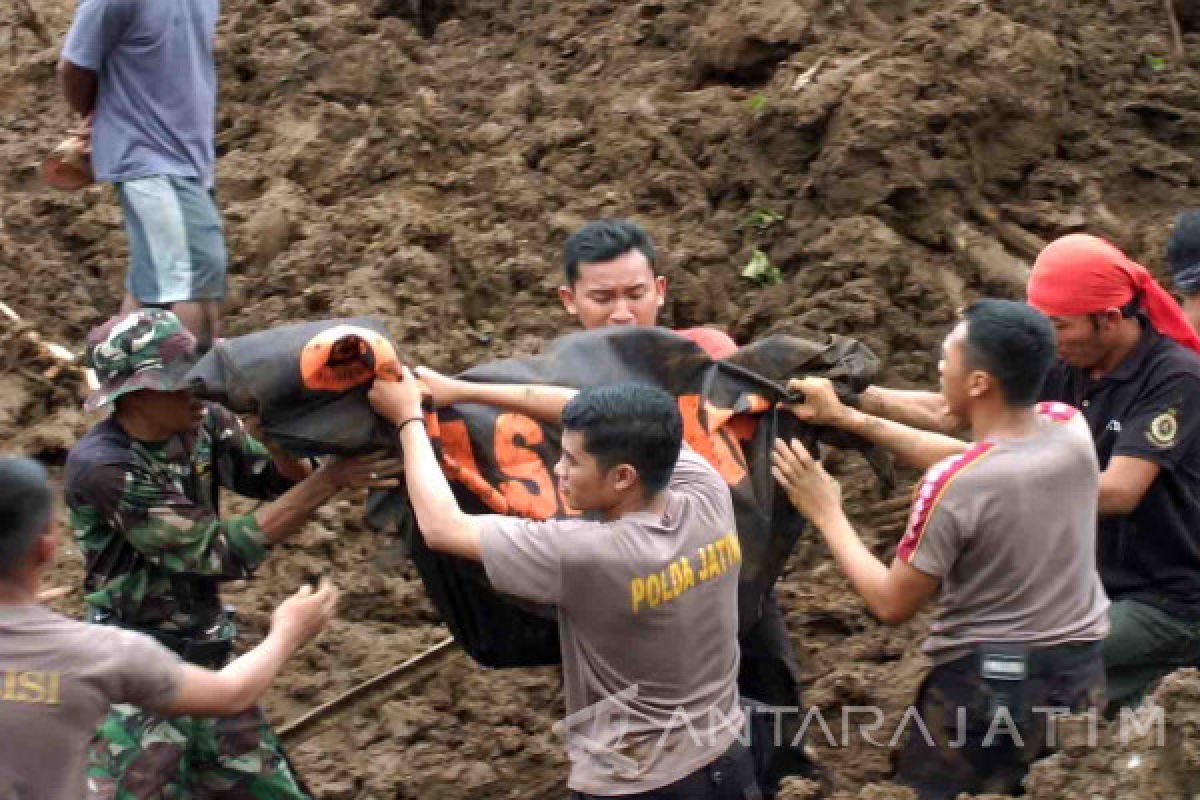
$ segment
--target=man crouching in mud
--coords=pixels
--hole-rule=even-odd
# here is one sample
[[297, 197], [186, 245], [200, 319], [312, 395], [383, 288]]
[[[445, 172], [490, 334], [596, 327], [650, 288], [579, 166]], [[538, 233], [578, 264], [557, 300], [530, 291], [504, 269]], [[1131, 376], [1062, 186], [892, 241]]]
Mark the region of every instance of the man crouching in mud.
[[1055, 359], [1055, 334], [1050, 319], [1026, 305], [1002, 300], [984, 300], [972, 305], [945, 341], [940, 367], [945, 405], [970, 423], [974, 444], [880, 419], [840, 404], [828, 380], [809, 378], [791, 384], [806, 397], [793, 411], [803, 420], [852, 432], [894, 452], [902, 462], [928, 469], [915, 497], [908, 527], [889, 569], [862, 542], [842, 510], [839, 486], [797, 441], [776, 443], [775, 475], [793, 503], [821, 532], [837, 563], [874, 615], [887, 624], [902, 624], [937, 595], [939, 608], [923, 648], [935, 663], [915, 698], [920, 724], [909, 725], [909, 738], [899, 757], [897, 782], [915, 787], [921, 800], [950, 800], [960, 794], [1010, 794], [1018, 790], [1031, 762], [1045, 753], [1050, 720], [1034, 716], [1098, 708], [1105, 681], [1100, 644], [1108, 632], [1108, 603], [1095, 564], [1098, 465], [1087, 425], [1079, 411], [1061, 403], [1035, 403]]

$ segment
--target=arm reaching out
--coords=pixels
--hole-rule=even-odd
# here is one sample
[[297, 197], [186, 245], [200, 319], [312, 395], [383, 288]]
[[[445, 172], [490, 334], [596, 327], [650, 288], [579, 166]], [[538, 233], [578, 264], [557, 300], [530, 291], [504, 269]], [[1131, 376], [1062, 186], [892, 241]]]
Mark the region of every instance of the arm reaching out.
[[860, 410], [870, 415], [922, 430], [954, 436], [966, 430], [967, 426], [964, 420], [949, 411], [940, 392], [892, 389], [870, 385], [861, 395], [859, 403]]
[[785, 442], [777, 439], [772, 456], [774, 477], [787, 494], [794, 507], [808, 518], [826, 541], [838, 566], [875, 616], [884, 624], [900, 624], [912, 618], [937, 592], [940, 581], [921, 572], [899, 558], [895, 559], [890, 567], [884, 565], [862, 541], [845, 515], [841, 503], [840, 485], [808, 453], [798, 441]]
[[922, 469], [927, 469], [948, 456], [959, 454], [968, 447], [968, 443], [953, 437], [909, 427], [900, 423], [875, 417], [841, 403], [831, 382], [827, 379], [810, 377], [789, 382], [789, 390], [803, 392], [804, 402], [788, 407], [800, 420], [814, 424], [835, 427], [857, 435], [892, 452], [902, 463]]
[[525, 415], [545, 424], [559, 424], [564, 408], [577, 393], [575, 389], [549, 386], [476, 383], [445, 376], [427, 368], [418, 367], [415, 374], [430, 390], [435, 407], [441, 408], [460, 403], [473, 403], [497, 407]]
[[480, 527], [477, 519], [461, 510], [433, 450], [423, 423], [421, 386], [408, 367], [402, 367], [400, 380], [377, 378], [368, 396], [372, 408], [381, 416], [396, 426], [403, 451], [405, 478], [410, 500], [417, 518], [418, 526], [428, 546], [432, 549], [477, 561], [481, 560]]
[[278, 498], [258, 509], [253, 515], [269, 543], [275, 544], [300, 531], [316, 510], [343, 488], [390, 488], [400, 485], [396, 476], [402, 466], [397, 459], [377, 455], [371, 456], [336, 458], [329, 460]]
[[338, 590], [325, 581], [315, 593], [308, 585], [282, 603], [273, 614], [270, 633], [260, 645], [241, 656], [218, 672], [184, 664], [183, 678], [178, 693], [165, 711], [168, 715], [229, 716], [241, 713], [254, 705], [274, 680], [283, 666], [298, 649], [324, 629], [332, 618], [338, 597]]

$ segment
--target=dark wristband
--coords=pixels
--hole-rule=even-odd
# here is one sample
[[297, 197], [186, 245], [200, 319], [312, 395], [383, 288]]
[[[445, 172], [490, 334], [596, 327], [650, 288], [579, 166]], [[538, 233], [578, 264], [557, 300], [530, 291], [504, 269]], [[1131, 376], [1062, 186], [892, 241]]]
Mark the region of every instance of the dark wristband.
[[423, 417], [418, 417], [409, 418], [401, 422], [397, 427], [397, 433], [401, 433], [405, 426], [413, 422], [424, 422]]

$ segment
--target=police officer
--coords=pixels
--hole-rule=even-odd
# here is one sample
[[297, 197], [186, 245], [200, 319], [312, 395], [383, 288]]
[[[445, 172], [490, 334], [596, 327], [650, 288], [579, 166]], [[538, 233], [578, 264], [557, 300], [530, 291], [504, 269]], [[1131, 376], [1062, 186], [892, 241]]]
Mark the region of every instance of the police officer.
[[[57, 615], [39, 604], [37, 589], [41, 576], [53, 566], [58, 536], [52, 492], [45, 470], [30, 458], [0, 457], [0, 741], [0, 797], [33, 800], [77, 800], [84, 796], [88, 740], [113, 703], [134, 703], [164, 715], [208, 714], [221, 715], [240, 714], [255, 703], [290, 656], [330, 621], [338, 592], [329, 584], [314, 592], [306, 586], [275, 610], [269, 634], [259, 646], [217, 672], [182, 663], [178, 656], [149, 637], [108, 626], [89, 625]], [[126, 782], [125, 790], [136, 795], [139, 789]], [[158, 779], [152, 772], [141, 780]]]
[[564, 724], [571, 769], [568, 785], [577, 800], [624, 798], [648, 800], [758, 800], [753, 757], [738, 740], [745, 722], [738, 695], [737, 588], [742, 557], [728, 484], [705, 459], [683, 446], [682, 420], [674, 398], [659, 389], [625, 383], [576, 391], [542, 386], [472, 385], [472, 401], [502, 407], [563, 428], [558, 484], [570, 506], [592, 517], [533, 521], [509, 516], [464, 514], [441, 470], [424, 428], [420, 391], [414, 376], [405, 369], [399, 382], [377, 380], [368, 397], [377, 412], [396, 426], [404, 454], [407, 488], [422, 536], [430, 549], [481, 562], [491, 584], [501, 591], [533, 602], [557, 605], [568, 716]]
[[[1079, 407], [1091, 430], [1102, 473], [1099, 488], [1098, 564], [1106, 591], [1112, 600], [1110, 636], [1104, 647], [1110, 715], [1122, 706], [1137, 704], [1151, 683], [1176, 668], [1200, 661], [1200, 355], [1200, 339], [1180, 307], [1146, 270], [1108, 242], [1088, 234], [1070, 234], [1048, 245], [1037, 258], [1028, 286], [1028, 302], [1051, 317], [1056, 330], [1059, 357], [1039, 397]], [[962, 422], [937, 394], [871, 387], [863, 395], [863, 411], [931, 430], [954, 431]], [[1191, 247], [1184, 247], [1192, 223], [1181, 220], [1168, 260], [1182, 265]], [[1182, 287], [1191, 277], [1181, 268]]]
[[899, 759], [897, 781], [916, 788], [921, 800], [949, 800], [960, 794], [1009, 794], [1017, 791], [1030, 763], [1043, 754], [1051, 723], [1034, 715], [1039, 707], [1090, 711], [1103, 695], [1104, 674], [1100, 643], [1108, 631], [1107, 602], [1095, 565], [1095, 520], [1099, 474], [1087, 427], [1078, 411], [1061, 403], [1034, 404], [1054, 358], [1054, 334], [1049, 320], [1026, 305], [1002, 300], [984, 300], [970, 307], [943, 344], [942, 391], [948, 409], [970, 422], [974, 444], [914, 429], [842, 406], [828, 380], [810, 378], [792, 383], [806, 401], [794, 410], [804, 421], [838, 427], [886, 447], [909, 465], [928, 468], [916, 494], [908, 526], [891, 566], [884, 565], [861, 541], [843, 512], [839, 486], [798, 442], [776, 442], [774, 473], [793, 503], [823, 535], [837, 564], [874, 614], [887, 624], [902, 624], [936, 596], [937, 614], [923, 648], [935, 663], [914, 703], [924, 727], [914, 725]]
[[[557, 292], [564, 307], [586, 331], [612, 325], [656, 326], [667, 296], [667, 277], [656, 274], [657, 255], [648, 233], [631, 220], [606, 218], [590, 221], [568, 239], [564, 248], [564, 283]], [[780, 779], [787, 774], [814, 775], [818, 772], [802, 746], [793, 747], [801, 722], [802, 688], [798, 661], [774, 590], [762, 596], [758, 621], [740, 637], [741, 657], [739, 684], [743, 697], [776, 710], [755, 720], [766, 725], [753, 739], [753, 747], [760, 764], [760, 783], [765, 796], [773, 797]], [[737, 352], [737, 343], [721, 330], [707, 326], [676, 330], [717, 360]], [[777, 724], [782, 732], [777, 736], [772, 732]], [[422, 371], [421, 378], [438, 378]]]
[[[66, 495], [86, 571], [86, 600], [91, 621], [145, 633], [192, 664], [219, 669], [229, 658], [236, 630], [220, 599], [220, 583], [250, 577], [273, 545], [298, 532], [315, 511], [341, 489], [377, 485], [394, 463], [373, 458], [333, 460], [315, 469], [272, 452], [249, 435], [235, 416], [218, 405], [201, 402], [180, 386], [196, 355], [196, 339], [169, 310], [144, 309], [113, 319], [88, 335], [87, 361], [102, 385], [87, 401], [88, 409], [113, 408], [109, 417], [91, 429], [72, 449], [67, 460]], [[189, 793], [209, 784], [241, 788], [248, 797], [307, 798], [259, 708], [219, 721], [194, 717], [168, 719], [148, 709], [116, 705], [97, 733], [90, 757], [91, 800], [146, 798]], [[251, 514], [221, 517], [217, 498], [221, 487], [247, 497], [272, 500]]]

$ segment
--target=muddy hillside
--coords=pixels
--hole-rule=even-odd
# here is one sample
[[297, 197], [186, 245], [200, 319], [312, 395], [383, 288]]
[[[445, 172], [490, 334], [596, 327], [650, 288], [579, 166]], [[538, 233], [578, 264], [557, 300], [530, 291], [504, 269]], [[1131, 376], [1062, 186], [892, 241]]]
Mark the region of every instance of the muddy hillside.
[[[774, 331], [858, 336], [882, 357], [893, 385], [930, 385], [936, 378], [936, 349], [957, 307], [981, 293], [1019, 295], [1024, 272], [1042, 242], [1075, 229], [1102, 233], [1157, 270], [1174, 212], [1197, 202], [1200, 107], [1200, 12], [1177, 0], [1186, 57], [1177, 55], [1164, 3], [1157, 0], [527, 0], [224, 0], [219, 37], [218, 183], [232, 260], [229, 335], [287, 321], [353, 314], [379, 317], [416, 361], [449, 371], [502, 355], [531, 352], [570, 323], [555, 300], [561, 243], [583, 220], [600, 215], [630, 215], [649, 227], [664, 255], [671, 285], [667, 323], [719, 323], [744, 342]], [[79, 409], [77, 379], [39, 354], [32, 334], [78, 351], [88, 329], [117, 310], [127, 252], [120, 214], [110, 187], [60, 194], [40, 185], [36, 165], [73, 123], [55, 87], [56, 50], [74, 9], [71, 0], [9, 3], [0, 59], [0, 297], [21, 319], [0, 318], [0, 449], [28, 451], [55, 465], [90, 421]], [[561, 683], [555, 670], [489, 672], [454, 657], [396, 692], [314, 730], [292, 753], [320, 798], [560, 798], [565, 758], [550, 725], [561, 712]], [[342, 617], [320, 643], [307, 649], [269, 697], [269, 714], [280, 723], [440, 641], [446, 635], [412, 570], [390, 541], [365, 529], [355, 497], [331, 507], [233, 596], [249, 642], [264, 631], [270, 607], [309, 573], [331, 570], [346, 591]], [[916, 649], [926, 621], [886, 630], [869, 618], [816, 541], [801, 541], [779, 590], [815, 703], [824, 708], [837, 743], [813, 742], [843, 797], [904, 797], [888, 784], [889, 748], [841, 735], [838, 706], [880, 704], [897, 720], [925, 666]], [[1181, 672], [1161, 692], [1172, 713], [1167, 749], [1149, 750], [1137, 742], [1062, 753], [1037, 768], [1032, 789], [1037, 797], [1182, 797], [1194, 790], [1197, 678]], [[856, 518], [881, 555], [892, 549], [903, 527], [903, 508], [878, 504], [862, 464], [847, 458], [840, 468]], [[55, 582], [78, 586], [78, 555], [68, 544]], [[817, 786], [796, 784], [791, 797], [816, 797]], [[79, 611], [78, 590], [59, 607]]]

